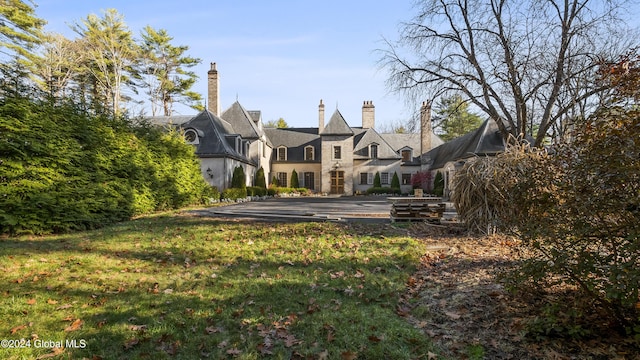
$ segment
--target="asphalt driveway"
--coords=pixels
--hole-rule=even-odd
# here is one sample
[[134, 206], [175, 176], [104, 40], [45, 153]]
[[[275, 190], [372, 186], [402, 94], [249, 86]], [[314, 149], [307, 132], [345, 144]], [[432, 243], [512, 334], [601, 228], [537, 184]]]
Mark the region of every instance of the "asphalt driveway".
[[386, 223], [390, 222], [389, 216], [391, 205], [384, 196], [349, 196], [345, 197], [293, 197], [271, 198], [264, 200], [238, 203], [220, 207], [215, 207], [193, 211], [199, 216], [225, 216], [247, 218], [254, 218], [258, 220], [297, 221], [339, 221], [362, 222], [377, 222]]

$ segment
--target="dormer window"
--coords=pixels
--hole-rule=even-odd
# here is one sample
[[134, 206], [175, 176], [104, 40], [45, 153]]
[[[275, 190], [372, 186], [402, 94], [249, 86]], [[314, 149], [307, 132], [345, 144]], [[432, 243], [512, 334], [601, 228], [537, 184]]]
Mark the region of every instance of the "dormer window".
[[188, 144], [192, 144], [196, 145], [199, 144], [199, 137], [197, 131], [194, 129], [189, 129], [185, 130], [184, 135], [185, 140]]
[[372, 159], [377, 159], [378, 157], [378, 145], [376, 144], [371, 144], [369, 148], [369, 152], [371, 160]]
[[287, 159], [287, 148], [283, 146], [279, 147], [278, 146], [276, 155], [277, 157], [277, 161], [286, 161]]
[[412, 158], [412, 151], [410, 150], [411, 149], [401, 150], [402, 162], [410, 162]]
[[313, 161], [314, 159], [314, 150], [315, 150], [313, 146], [306, 146], [304, 150], [304, 157], [305, 161]]

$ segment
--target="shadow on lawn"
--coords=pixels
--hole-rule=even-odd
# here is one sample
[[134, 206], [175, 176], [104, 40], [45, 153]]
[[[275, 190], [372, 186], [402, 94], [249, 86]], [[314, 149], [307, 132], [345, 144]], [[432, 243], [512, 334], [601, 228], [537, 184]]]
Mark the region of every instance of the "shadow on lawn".
[[[84, 349], [65, 349], [66, 357], [134, 358], [161, 357], [184, 358], [204, 357], [217, 358], [243, 354], [265, 355], [278, 354], [287, 358], [321, 358], [326, 350], [331, 358], [339, 357], [341, 352], [351, 352], [367, 358], [418, 358], [432, 350], [429, 341], [395, 315], [397, 302], [408, 273], [409, 259], [379, 254], [361, 262], [339, 246], [334, 249], [337, 258], [324, 253], [322, 258], [305, 258], [296, 253], [306, 249], [288, 250], [267, 260], [250, 253], [232, 258], [218, 260], [213, 253], [198, 253], [198, 245], [191, 246], [191, 233], [210, 226], [212, 232], [249, 224], [210, 219], [183, 217], [168, 217], [157, 220], [142, 219], [86, 233], [63, 235], [50, 238], [24, 238], [0, 240], [0, 253], [9, 259], [0, 263], [3, 267], [17, 261], [10, 256], [40, 256], [45, 260], [34, 260], [45, 269], [39, 281], [14, 281], [14, 274], [4, 277], [2, 287], [8, 289], [0, 301], [8, 302], [10, 298], [20, 298], [19, 303], [5, 314], [8, 328], [0, 330], [8, 334], [13, 324], [30, 324], [25, 328], [15, 331], [12, 337], [46, 336], [55, 339], [85, 339], [88, 346]], [[136, 248], [135, 242], [143, 243], [154, 237], [171, 240], [171, 236], [183, 236], [175, 239], [178, 250]], [[26, 349], [18, 356], [34, 357], [48, 353], [50, 349]], [[80, 254], [96, 255], [98, 260], [84, 264]], [[77, 330], [65, 331], [76, 319], [83, 322]], [[131, 245], [124, 249], [110, 247], [116, 240]], [[34, 305], [22, 301], [31, 297], [38, 300]], [[100, 259], [112, 261], [110, 270]], [[277, 224], [266, 224], [268, 232]], [[233, 240], [224, 243], [232, 247]]]

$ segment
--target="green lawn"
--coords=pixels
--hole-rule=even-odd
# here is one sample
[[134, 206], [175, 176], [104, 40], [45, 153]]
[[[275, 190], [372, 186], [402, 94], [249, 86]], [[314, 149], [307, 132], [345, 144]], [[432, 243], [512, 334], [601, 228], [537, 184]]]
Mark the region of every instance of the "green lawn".
[[[106, 359], [148, 358], [153, 359], [233, 358], [242, 359], [413, 359], [433, 357], [435, 351], [428, 339], [396, 313], [398, 299], [424, 251], [423, 245], [386, 225], [348, 225], [329, 223], [284, 224], [199, 218], [178, 214], [160, 214], [94, 231], [53, 236], [0, 238], [0, 339], [12, 340], [0, 349], [1, 359], [30, 359], [38, 357]], [[5, 347], [10, 345], [23, 345], [20, 349]], [[75, 340], [76, 348], [66, 342]]]

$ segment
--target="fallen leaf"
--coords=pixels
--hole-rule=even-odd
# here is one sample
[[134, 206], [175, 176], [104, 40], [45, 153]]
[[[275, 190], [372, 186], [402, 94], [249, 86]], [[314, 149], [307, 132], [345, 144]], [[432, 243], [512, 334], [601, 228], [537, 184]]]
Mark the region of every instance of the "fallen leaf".
[[20, 325], [13, 328], [10, 331], [11, 334], [15, 334], [17, 332], [26, 328], [28, 328], [27, 327], [26, 323], [25, 325]]
[[69, 304], [65, 304], [63, 305], [62, 305], [56, 308], [56, 310], [62, 310], [67, 309], [73, 307], [73, 305]]
[[212, 334], [216, 333], [221, 332], [221, 329], [218, 327], [217, 327], [210, 326], [205, 328], [205, 333], [208, 334]]
[[48, 299], [47, 302], [49, 304], [54, 305], [52, 304], [56, 304], [59, 302], [57, 301], [52, 299]]
[[325, 349], [324, 351], [318, 354], [318, 360], [328, 360], [329, 354], [328, 350]]
[[123, 344], [125, 350], [128, 350], [139, 344], [139, 339], [135, 338], [134, 338], [125, 342], [124, 345]]
[[143, 331], [147, 330], [147, 325], [132, 325], [128, 328], [132, 331]]
[[234, 356], [239, 355], [243, 352], [242, 351], [236, 348], [234, 348], [226, 351], [227, 354], [230, 355]]
[[348, 351], [340, 353], [343, 360], [355, 360], [357, 357], [357, 353], [349, 351]]
[[80, 319], [76, 319], [71, 325], [64, 329], [65, 332], [75, 331], [80, 329], [82, 326], [84, 322]]
[[28, 299], [27, 302], [28, 305], [34, 305], [36, 303], [36, 299], [34, 298], [30, 298], [32, 299]]
[[427, 355], [427, 359], [430, 360], [432, 360], [437, 359], [438, 355], [429, 351]]

